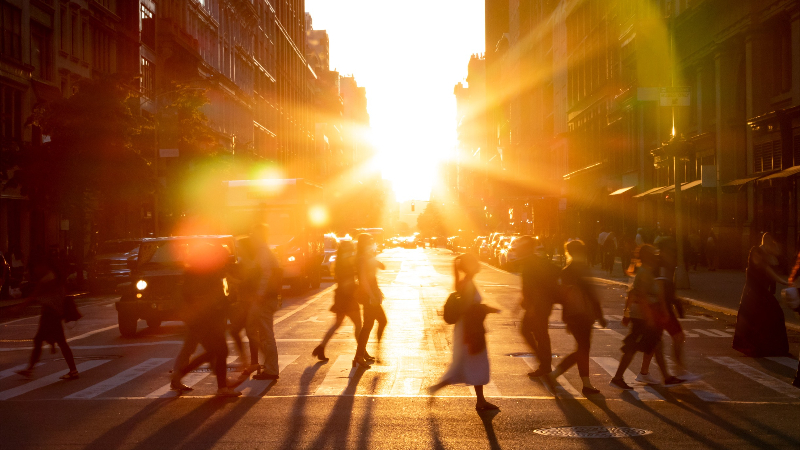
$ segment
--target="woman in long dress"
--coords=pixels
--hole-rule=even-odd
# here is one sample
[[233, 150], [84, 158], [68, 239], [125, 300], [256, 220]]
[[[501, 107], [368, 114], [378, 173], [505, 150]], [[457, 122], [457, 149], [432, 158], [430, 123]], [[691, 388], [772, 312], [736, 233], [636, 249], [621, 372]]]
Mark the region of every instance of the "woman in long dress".
[[353, 367], [360, 366], [364, 368], [369, 368], [371, 363], [375, 361], [368, 353], [366, 348], [370, 334], [376, 321], [378, 323], [377, 336], [379, 343], [388, 321], [382, 305], [384, 296], [378, 285], [377, 278], [377, 269], [385, 270], [384, 264], [377, 260], [376, 255], [377, 251], [374, 239], [370, 234], [362, 233], [358, 237], [357, 252], [358, 287], [361, 293], [364, 305], [363, 310], [363, 325], [359, 334], [357, 350], [353, 362]]
[[342, 324], [346, 317], [350, 318], [354, 325], [355, 336], [357, 341], [360, 334], [362, 325], [360, 307], [355, 297], [356, 285], [356, 268], [355, 245], [350, 241], [341, 241], [337, 250], [335, 270], [334, 274], [337, 285], [334, 298], [334, 303], [330, 310], [336, 314], [334, 323], [325, 335], [321, 343], [313, 350], [312, 355], [317, 357], [321, 361], [329, 361], [324, 352], [325, 347], [335, 332]]
[[775, 269], [778, 264], [777, 258], [780, 254], [780, 246], [770, 233], [764, 233], [760, 246], [753, 247], [749, 253], [746, 280], [739, 307], [733, 344], [733, 348], [751, 357], [786, 356], [789, 350], [784, 314], [775, 294], [775, 282], [788, 286], [789, 282], [777, 275]]
[[[490, 382], [490, 371], [483, 324], [485, 316], [489, 313], [498, 313], [498, 309], [490, 307], [481, 303], [482, 298], [472, 279], [480, 271], [480, 264], [476, 256], [472, 254], [463, 254], [455, 258], [454, 266], [456, 291], [460, 294], [460, 298], [462, 302], [463, 313], [454, 326], [452, 362], [449, 367], [438, 383], [428, 388], [428, 394], [433, 395], [439, 390], [449, 385], [462, 384], [474, 386], [477, 398], [476, 407], [478, 411], [500, 409], [496, 406], [485, 400], [483, 387]], [[464, 279], [459, 279], [463, 271]]]

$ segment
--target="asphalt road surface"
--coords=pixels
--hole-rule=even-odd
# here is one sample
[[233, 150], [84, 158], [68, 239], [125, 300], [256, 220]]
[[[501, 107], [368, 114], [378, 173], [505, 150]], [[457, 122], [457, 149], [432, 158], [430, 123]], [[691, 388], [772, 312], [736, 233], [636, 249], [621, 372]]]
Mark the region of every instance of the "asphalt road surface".
[[[146, 329], [142, 320], [137, 338], [123, 340], [117, 331], [113, 297], [98, 297], [82, 303], [83, 319], [67, 331], [82, 376], [77, 381], [58, 380], [67, 368], [60, 354], [46, 351], [32, 381], [13, 373], [25, 365], [38, 319], [16, 319], [0, 324], [0, 445], [4, 449], [310, 449], [333, 448], [385, 449], [578, 448], [646, 449], [663, 448], [800, 448], [800, 390], [790, 384], [797, 366], [796, 358], [746, 358], [730, 348], [734, 318], [691, 307], [683, 324], [689, 335], [687, 352], [691, 370], [703, 376], [701, 381], [671, 388], [637, 385], [635, 391], [624, 393], [607, 385], [620, 357], [620, 341], [626, 330], [620, 324], [624, 287], [597, 284], [610, 328], [594, 330], [590, 372], [602, 395], [583, 398], [576, 367], [564, 375], [555, 391], [525, 374], [537, 365], [519, 334], [519, 277], [487, 266], [476, 278], [485, 302], [503, 310], [486, 321], [492, 381], [485, 389], [488, 399], [502, 408], [498, 414], [477, 414], [470, 386], [444, 388], [433, 400], [424, 389], [437, 381], [449, 362], [453, 328], [441, 319], [442, 306], [452, 287], [452, 253], [443, 249], [390, 249], [379, 255], [388, 268], [380, 274], [389, 324], [382, 342], [372, 341], [369, 350], [379, 361], [367, 371], [350, 368], [355, 348], [352, 325], [346, 321], [326, 350], [331, 361], [320, 364], [310, 354], [331, 322], [332, 287], [328, 286], [300, 297], [287, 297], [275, 320], [282, 373], [276, 382], [250, 380], [238, 388], [245, 394], [237, 399], [216, 399], [214, 374], [202, 370], [189, 375], [196, 390], [177, 398], [167, 387], [172, 360], [180, 348], [183, 329], [179, 322], [167, 322], [157, 331]], [[555, 364], [575, 347], [556, 310], [550, 320]], [[791, 351], [797, 355], [800, 339], [796, 333], [790, 332]], [[234, 351], [228, 361], [233, 378], [238, 365]], [[630, 370], [636, 373], [641, 360], [637, 357]], [[590, 437], [569, 437], [574, 430]]]

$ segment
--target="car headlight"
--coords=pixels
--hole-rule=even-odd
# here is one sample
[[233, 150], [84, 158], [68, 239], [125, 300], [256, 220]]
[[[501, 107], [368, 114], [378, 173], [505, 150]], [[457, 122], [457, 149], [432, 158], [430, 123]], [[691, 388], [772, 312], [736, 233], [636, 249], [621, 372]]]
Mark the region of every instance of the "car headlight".
[[336, 259], [336, 255], [332, 255], [329, 259], [329, 262], [334, 262]]
[[295, 256], [289, 256], [287, 259], [288, 262], [294, 262], [296, 260]]
[[142, 290], [146, 289], [147, 285], [147, 282], [144, 280], [138, 280], [136, 284], [136, 288], [141, 291]]
[[222, 281], [223, 288], [223, 292], [226, 297], [229, 296], [229, 288], [227, 280], [227, 278], [223, 278]]

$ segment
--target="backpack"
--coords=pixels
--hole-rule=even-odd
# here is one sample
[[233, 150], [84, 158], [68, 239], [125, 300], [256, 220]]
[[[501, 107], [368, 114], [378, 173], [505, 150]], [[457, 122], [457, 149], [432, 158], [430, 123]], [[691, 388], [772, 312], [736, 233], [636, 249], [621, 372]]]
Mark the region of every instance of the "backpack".
[[462, 303], [461, 295], [457, 292], [453, 292], [448, 297], [444, 305], [443, 312], [443, 318], [446, 323], [451, 324], [455, 324], [460, 319], [464, 312], [463, 301]]

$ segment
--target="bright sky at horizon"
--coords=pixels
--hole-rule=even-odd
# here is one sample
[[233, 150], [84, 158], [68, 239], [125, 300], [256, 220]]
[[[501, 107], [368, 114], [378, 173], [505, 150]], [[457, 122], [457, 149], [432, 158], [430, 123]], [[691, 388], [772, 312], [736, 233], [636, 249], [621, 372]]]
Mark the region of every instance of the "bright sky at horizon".
[[476, 0], [414, 0], [401, 3], [370, 0], [306, 0], [306, 11], [311, 14], [314, 29], [327, 30], [330, 40], [331, 69], [337, 70], [343, 75], [354, 75], [359, 85], [366, 88], [373, 140], [378, 153], [378, 163], [384, 178], [391, 181], [398, 201], [415, 199], [427, 200], [436, 175], [439, 162], [451, 154], [456, 144], [456, 134], [454, 85], [466, 77], [470, 54], [484, 52], [484, 2]]

